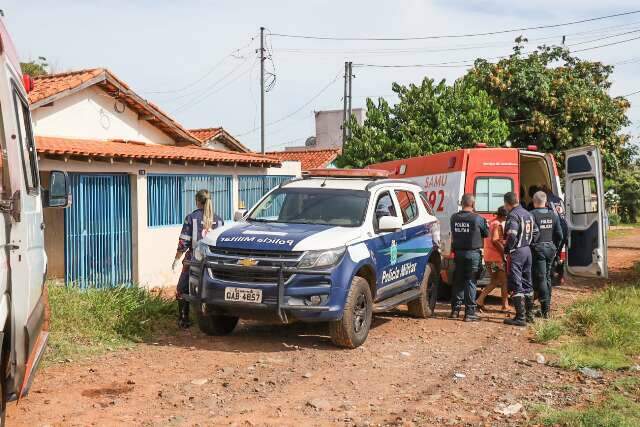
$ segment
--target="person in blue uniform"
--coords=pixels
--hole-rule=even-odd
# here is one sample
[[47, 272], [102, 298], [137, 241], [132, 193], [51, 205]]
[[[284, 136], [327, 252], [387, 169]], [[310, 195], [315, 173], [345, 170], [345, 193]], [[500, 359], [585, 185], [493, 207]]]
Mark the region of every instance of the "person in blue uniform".
[[191, 325], [189, 314], [189, 304], [182, 296], [189, 293], [189, 267], [187, 263], [192, 257], [192, 253], [198, 241], [204, 237], [209, 231], [224, 224], [223, 220], [214, 213], [210, 193], [205, 188], [197, 192], [195, 198], [197, 209], [187, 215], [183, 224], [179, 239], [178, 246], [172, 267], [174, 271], [179, 267], [182, 258], [182, 268], [176, 290], [176, 298], [178, 302], [178, 323], [181, 328], [189, 328]]
[[461, 201], [462, 210], [451, 216], [450, 222], [452, 241], [452, 250], [454, 254], [455, 265], [454, 280], [454, 288], [452, 293], [451, 310], [450, 318], [458, 318], [464, 299], [465, 311], [464, 321], [477, 321], [481, 319], [476, 315], [476, 285], [477, 275], [482, 263], [482, 251], [484, 240], [489, 234], [488, 226], [486, 220], [474, 212], [475, 200], [473, 194], [463, 194]]
[[527, 320], [533, 321], [533, 307], [534, 297], [531, 276], [532, 258], [530, 246], [533, 241], [537, 239], [538, 230], [533, 217], [527, 210], [522, 207], [515, 193], [509, 192], [504, 195], [504, 207], [509, 212], [505, 226], [505, 254], [507, 258], [507, 279], [509, 291], [512, 295], [512, 301], [516, 314], [514, 318], [505, 319], [504, 323], [516, 326], [526, 326]]
[[555, 286], [562, 284], [564, 273], [564, 267], [560, 257], [560, 255], [567, 242], [568, 236], [568, 225], [566, 219], [563, 200], [552, 192], [548, 187], [543, 188], [547, 196], [547, 207], [548, 207], [557, 213], [559, 220], [560, 226], [562, 230], [563, 236], [561, 240], [554, 243], [557, 249], [555, 257], [552, 264], [552, 285]]
[[544, 191], [539, 191], [533, 195], [533, 206], [534, 208], [531, 212], [539, 231], [538, 239], [532, 243], [531, 248], [533, 261], [532, 268], [532, 273], [534, 290], [537, 291], [540, 302], [541, 313], [543, 318], [548, 318], [550, 309], [551, 297], [551, 272], [552, 264], [556, 256], [558, 244], [563, 241], [563, 232], [558, 214], [548, 206], [547, 195]]

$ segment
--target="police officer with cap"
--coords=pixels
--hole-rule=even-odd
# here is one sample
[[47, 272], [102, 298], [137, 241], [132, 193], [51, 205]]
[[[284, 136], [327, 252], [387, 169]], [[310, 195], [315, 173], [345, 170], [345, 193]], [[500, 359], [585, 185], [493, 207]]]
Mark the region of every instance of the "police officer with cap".
[[534, 208], [531, 212], [539, 231], [538, 239], [532, 243], [531, 247], [533, 260], [532, 270], [534, 289], [538, 292], [540, 303], [542, 317], [548, 318], [549, 314], [551, 297], [551, 270], [552, 264], [556, 256], [558, 246], [563, 239], [563, 232], [558, 214], [547, 205], [547, 194], [543, 191], [538, 191], [533, 196], [533, 202]]
[[504, 195], [504, 207], [509, 212], [505, 226], [505, 253], [507, 260], [507, 272], [508, 288], [512, 295], [512, 300], [516, 313], [514, 319], [505, 319], [503, 323], [516, 326], [526, 326], [527, 321], [533, 321], [533, 304], [534, 298], [531, 277], [532, 258], [530, 246], [533, 241], [537, 239], [538, 230], [533, 217], [528, 211], [521, 206], [515, 193], [509, 192]]
[[483, 239], [488, 237], [489, 233], [486, 220], [474, 212], [475, 200], [473, 194], [463, 194], [461, 201], [462, 210], [453, 215], [450, 220], [452, 240], [452, 249], [455, 255], [454, 288], [452, 294], [452, 310], [449, 318], [458, 318], [463, 300], [465, 307], [465, 321], [477, 321], [481, 319], [476, 315], [476, 277], [482, 262]]

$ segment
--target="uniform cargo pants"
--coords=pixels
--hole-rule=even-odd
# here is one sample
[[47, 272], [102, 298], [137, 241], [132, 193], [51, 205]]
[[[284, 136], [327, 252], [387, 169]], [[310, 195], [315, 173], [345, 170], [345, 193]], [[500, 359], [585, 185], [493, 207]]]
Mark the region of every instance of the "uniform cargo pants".
[[533, 293], [533, 287], [531, 278], [532, 258], [531, 251], [529, 246], [523, 246], [512, 251], [507, 258], [507, 267], [508, 289], [515, 294], [527, 295]]
[[532, 257], [533, 261], [532, 265], [533, 289], [538, 292], [541, 304], [550, 304], [552, 286], [551, 281], [552, 266], [556, 253], [556, 248], [554, 244], [550, 242], [544, 242], [531, 247], [532, 249]]
[[479, 250], [469, 250], [465, 251], [456, 251], [455, 256], [455, 266], [451, 305], [453, 310], [459, 310], [463, 302], [467, 309], [474, 309], [476, 305], [476, 276], [480, 267], [481, 259], [481, 254]]

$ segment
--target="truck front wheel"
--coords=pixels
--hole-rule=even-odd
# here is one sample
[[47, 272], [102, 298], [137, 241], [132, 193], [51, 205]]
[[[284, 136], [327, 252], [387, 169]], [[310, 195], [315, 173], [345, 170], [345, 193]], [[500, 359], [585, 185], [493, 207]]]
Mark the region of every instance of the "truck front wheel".
[[231, 334], [237, 325], [239, 320], [239, 317], [216, 315], [203, 313], [199, 309], [197, 312], [197, 322], [200, 330], [205, 334], [211, 336], [219, 336]]
[[351, 348], [355, 348], [363, 344], [368, 335], [372, 321], [373, 305], [373, 300], [368, 282], [364, 278], [356, 276], [352, 279], [351, 284], [344, 308], [342, 319], [329, 323], [329, 331], [333, 343], [340, 347]]
[[423, 277], [420, 289], [420, 297], [415, 300], [411, 301], [407, 304], [410, 314], [415, 317], [420, 318], [427, 318], [431, 316], [436, 303], [435, 297], [437, 294], [433, 295], [435, 298], [431, 298], [431, 294], [437, 292], [432, 286], [435, 283], [432, 276], [432, 268], [431, 264], [427, 264]]

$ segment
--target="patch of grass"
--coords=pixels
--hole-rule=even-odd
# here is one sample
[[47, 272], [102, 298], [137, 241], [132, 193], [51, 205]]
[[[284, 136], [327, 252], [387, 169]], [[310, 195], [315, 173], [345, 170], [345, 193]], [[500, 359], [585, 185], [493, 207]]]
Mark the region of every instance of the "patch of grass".
[[640, 354], [640, 282], [620, 287], [610, 287], [594, 295], [577, 302], [570, 306], [562, 318], [539, 322], [534, 328], [534, 340], [544, 343], [556, 340], [561, 336], [566, 336], [562, 343], [552, 348], [550, 352], [558, 356], [558, 364], [563, 367], [573, 369], [586, 366], [594, 368], [619, 369], [633, 365], [632, 357]]
[[534, 334], [533, 341], [539, 343], [546, 343], [557, 339], [566, 332], [563, 323], [559, 320], [551, 319], [546, 321], [540, 322], [536, 322], [533, 327]]
[[49, 345], [45, 361], [50, 362], [91, 355], [127, 346], [150, 339], [154, 333], [175, 331], [175, 302], [150, 293], [145, 289], [134, 287], [122, 287], [111, 289], [90, 289], [82, 290], [72, 287], [49, 284], [48, 290], [51, 314]]
[[606, 427], [634, 427], [640, 425], [640, 378], [624, 378], [615, 382], [611, 388], [605, 395], [603, 400], [587, 407], [566, 409], [557, 409], [544, 405], [536, 405], [531, 408], [534, 415], [534, 422], [549, 426], [559, 425], [573, 427], [601, 426]]

